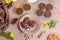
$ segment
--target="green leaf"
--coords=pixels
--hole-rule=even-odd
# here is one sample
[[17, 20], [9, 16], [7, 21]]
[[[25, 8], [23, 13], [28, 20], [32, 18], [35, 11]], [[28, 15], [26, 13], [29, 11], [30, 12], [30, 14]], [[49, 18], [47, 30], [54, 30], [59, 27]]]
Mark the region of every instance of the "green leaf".
[[11, 40], [14, 40], [14, 37], [11, 37]]
[[0, 36], [3, 36], [9, 39], [14, 40], [14, 37], [10, 37], [10, 33], [2, 32], [4, 33], [0, 34]]
[[10, 39], [10, 34], [5, 32], [3, 32], [2, 35], [3, 36]]

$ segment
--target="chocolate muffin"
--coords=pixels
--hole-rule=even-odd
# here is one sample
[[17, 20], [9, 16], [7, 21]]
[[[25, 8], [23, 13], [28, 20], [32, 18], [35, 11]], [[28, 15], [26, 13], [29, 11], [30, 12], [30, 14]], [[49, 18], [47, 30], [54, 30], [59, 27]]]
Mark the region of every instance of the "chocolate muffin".
[[26, 29], [27, 27], [27, 25], [25, 23], [21, 22], [21, 27]]
[[44, 7], [46, 6], [45, 3], [40, 3], [39, 6], [40, 9], [46, 8]]
[[43, 12], [40, 8], [38, 11], [37, 9], [37, 14], [38, 16], [42, 16], [43, 14]]
[[17, 14], [22, 14], [23, 13], [23, 9], [21, 8], [17, 8], [16, 11]]
[[7, 6], [6, 6], [4, 1], [2, 0], [0, 0], [1, 4], [0, 2], [0, 33], [2, 33], [8, 28], [9, 20], [9, 13], [7, 9]]
[[46, 11], [44, 14], [45, 17], [49, 17], [53, 14], [49, 11]]
[[32, 21], [29, 21], [28, 25], [31, 27], [35, 27], [34, 26], [36, 22], [34, 20], [30, 20]]
[[23, 10], [30, 10], [31, 9], [31, 5], [29, 4], [24, 4], [23, 8], [25, 9]]
[[48, 10], [52, 10], [53, 9], [53, 5], [51, 4], [47, 4], [46, 9]]
[[23, 21], [23, 23], [27, 24], [30, 20], [27, 16]]

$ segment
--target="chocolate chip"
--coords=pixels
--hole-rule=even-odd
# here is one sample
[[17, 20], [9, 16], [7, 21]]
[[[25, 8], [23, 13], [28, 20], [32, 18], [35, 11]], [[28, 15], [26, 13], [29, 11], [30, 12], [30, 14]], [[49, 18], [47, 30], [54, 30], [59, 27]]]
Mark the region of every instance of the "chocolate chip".
[[40, 3], [39, 6], [40, 9], [46, 8], [44, 7], [46, 6], [45, 3]]
[[31, 9], [31, 5], [27, 4], [24, 4], [23, 8], [25, 9], [23, 10], [30, 10]]
[[37, 9], [37, 14], [38, 16], [42, 16], [43, 14], [43, 12], [40, 8], [38, 11]]
[[30, 20], [27, 16], [23, 21], [23, 23], [27, 24]]
[[47, 4], [46, 9], [48, 10], [52, 10], [53, 9], [53, 5], [51, 4]]
[[11, 24], [15, 24], [17, 22], [18, 18], [15, 18], [11, 20]]
[[31, 27], [35, 27], [34, 26], [36, 22], [34, 20], [30, 20], [32, 21], [29, 21], [28, 25]]
[[53, 14], [49, 11], [46, 11], [44, 14], [45, 17], [49, 17]]
[[21, 27], [27, 29], [27, 25], [25, 23], [21, 22]]
[[17, 14], [22, 14], [23, 13], [23, 9], [21, 8], [17, 8], [16, 11]]

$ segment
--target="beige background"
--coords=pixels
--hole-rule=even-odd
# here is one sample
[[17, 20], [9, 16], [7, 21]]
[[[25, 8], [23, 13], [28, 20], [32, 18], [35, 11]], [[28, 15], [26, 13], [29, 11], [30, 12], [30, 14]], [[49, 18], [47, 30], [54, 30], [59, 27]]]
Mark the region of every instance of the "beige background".
[[[46, 22], [49, 22], [50, 20], [54, 19], [54, 20], [58, 20], [59, 21], [59, 24], [56, 26], [56, 28], [53, 29], [49, 29], [48, 28], [44, 30], [44, 29], [40, 28], [39, 32], [37, 32], [36, 34], [34, 34], [34, 37], [32, 38], [30, 37], [30, 40], [47, 40], [47, 37], [50, 33], [57, 33], [60, 34], [60, 31], [59, 31], [60, 30], [60, 13], [58, 11], [60, 11], [60, 6], [59, 6], [60, 5], [60, 0], [54, 0], [50, 2], [53, 4], [54, 7], [54, 9], [52, 10], [52, 16], [50, 18], [46, 18], [44, 16], [39, 17], [35, 14], [34, 13], [36, 13], [37, 8], [38, 9], [38, 4], [43, 1], [39, 0], [36, 3], [31, 4], [32, 5], [32, 7], [34, 10], [31, 10], [27, 12], [24, 12], [24, 13], [33, 13], [33, 15], [35, 15], [40, 20], [40, 23], [41, 21], [46, 21]], [[15, 40], [24, 40], [24, 34], [20, 32], [20, 30], [18, 29], [17, 23], [13, 25], [12, 24], [9, 24], [9, 26], [8, 29], [6, 30], [6, 32], [13, 32], [15, 34], [15, 37], [14, 36]], [[19, 18], [20, 15], [18, 15], [14, 12], [14, 8], [16, 4], [20, 4], [20, 3], [27, 3], [24, 0], [17, 0], [17, 2], [13, 4], [13, 7], [9, 9], [9, 19], [10, 19], [10, 22], [13, 18], [16, 18], [16, 17]], [[46, 34], [41, 39], [39, 39], [37, 37], [40, 34], [41, 31], [46, 31]], [[0, 37], [0, 40], [9, 40], [3, 37]], [[47, 4], [48, 2], [47, 0], [45, 0], [43, 2]], [[55, 8], [55, 7], [57, 7]], [[56, 9], [56, 8], [58, 8]]]

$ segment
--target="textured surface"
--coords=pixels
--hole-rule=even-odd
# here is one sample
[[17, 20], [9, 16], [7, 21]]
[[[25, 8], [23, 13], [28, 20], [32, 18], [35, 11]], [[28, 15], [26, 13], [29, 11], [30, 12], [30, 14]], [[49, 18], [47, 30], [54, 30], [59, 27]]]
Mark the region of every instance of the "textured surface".
[[[44, 16], [39, 17], [35, 14], [36, 17], [37, 17], [37, 19], [39, 19], [41, 23], [41, 21], [46, 21], [46, 22], [49, 22], [50, 20], [54, 19], [54, 20], [58, 20], [59, 21], [59, 23], [56, 28], [53, 29], [49, 29], [47, 28], [47, 29], [45, 29], [46, 33], [44, 36], [40, 39], [37, 38], [38, 34], [40, 34], [41, 31], [44, 31], [44, 29], [40, 28], [40, 31], [35, 34], [34, 34], [34, 37], [29, 40], [47, 40], [47, 37], [50, 33], [57, 33], [60, 34], [60, 31], [57, 30], [60, 30], [60, 15], [55, 8], [53, 9], [53, 11], [52, 11], [52, 16], [50, 18], [45, 18]], [[18, 29], [18, 27], [16, 23], [15, 25], [9, 24], [9, 28], [6, 30], [6, 32], [14, 32], [15, 35], [15, 40], [24, 40], [24, 34], [20, 32], [20, 30]], [[14, 4], [13, 7], [9, 9], [10, 22], [13, 18], [16, 18], [16, 17], [18, 18], [20, 15], [17, 15], [13, 10], [14, 10], [14, 6], [15, 6], [15, 4], [19, 4], [19, 3], [26, 3], [23, 0], [17, 0], [17, 2]], [[37, 10], [38, 6], [37, 4], [39, 4], [41, 2], [41, 0], [39, 0], [35, 3], [32, 4], [32, 8], [34, 8], [34, 10], [30, 12], [29, 10], [28, 12], [24, 12], [24, 13], [37, 13], [35, 12]], [[54, 5], [54, 7], [56, 7], [58, 9], [58, 11], [60, 11], [60, 6], [59, 5], [60, 5], [60, 0], [53, 0], [54, 2], [51, 3]], [[0, 40], [9, 40], [3, 37], [0, 37]], [[47, 0], [44, 1], [44, 3], [48, 3]], [[49, 30], [47, 31], [47, 30]], [[35, 10], [36, 9], [36, 10]]]

